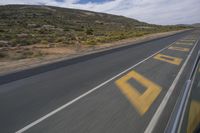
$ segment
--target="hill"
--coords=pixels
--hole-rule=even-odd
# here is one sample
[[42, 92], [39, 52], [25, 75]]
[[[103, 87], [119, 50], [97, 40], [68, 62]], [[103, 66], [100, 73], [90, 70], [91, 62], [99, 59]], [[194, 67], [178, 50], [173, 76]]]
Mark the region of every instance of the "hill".
[[191, 25], [194, 27], [200, 27], [200, 23], [196, 23]]
[[[154, 25], [143, 22], [133, 19], [125, 17], [102, 13], [98, 13], [89, 11], [79, 10], [63, 8], [47, 6], [23, 5], [6, 5], [4, 6], [0, 6], [0, 48], [4, 48], [15, 49], [25, 46], [55, 47], [70, 47], [82, 45], [84, 46], [89, 45], [95, 45], [108, 42], [119, 40], [126, 38], [142, 36], [148, 34], [181, 29], [185, 27], [181, 26], [164, 26]], [[43, 53], [39, 52], [34, 54], [32, 49], [30, 51], [28, 47], [25, 54], [23, 49], [19, 52], [14, 54], [13, 58], [26, 58], [28, 55], [35, 56], [35, 55], [39, 56]], [[10, 55], [0, 52], [0, 58], [2, 58]], [[14, 56], [21, 52], [25, 56]]]

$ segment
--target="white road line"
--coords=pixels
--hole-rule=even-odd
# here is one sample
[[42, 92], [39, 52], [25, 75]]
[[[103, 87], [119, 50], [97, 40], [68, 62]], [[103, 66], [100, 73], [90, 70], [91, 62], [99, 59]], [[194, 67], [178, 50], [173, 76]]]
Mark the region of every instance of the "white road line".
[[123, 74], [129, 71], [135, 67], [149, 59], [155, 55], [166, 49], [175, 43], [176, 41], [166, 47], [162, 49], [148, 57], [134, 65], [127, 69], [123, 71], [117, 75], [111, 78], [104, 82], [92, 89], [83, 94], [67, 103], [56, 109], [42, 117], [33, 122], [21, 129], [15, 132], [17, 133], [21, 133], [28, 130], [29, 129], [34, 126], [41, 122], [49, 117], [50, 117], [60, 111], [72, 104], [76, 102], [82, 98], [95, 91], [109, 82]]
[[180, 77], [182, 73], [190, 58], [194, 50], [194, 49], [198, 43], [198, 41], [197, 41], [188, 56], [181, 68], [172, 84], [169, 89], [167, 93], [159, 106], [151, 120], [146, 129], [144, 133], [152, 133], [163, 111], [171, 95], [175, 88], [176, 84], [177, 84]]

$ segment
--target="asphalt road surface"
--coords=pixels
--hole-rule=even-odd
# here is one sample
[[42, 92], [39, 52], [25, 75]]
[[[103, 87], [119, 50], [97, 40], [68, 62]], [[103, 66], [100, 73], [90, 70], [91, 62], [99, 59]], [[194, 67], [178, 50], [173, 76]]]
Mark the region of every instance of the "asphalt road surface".
[[32, 69], [0, 76], [0, 133], [24, 132], [31, 133], [121, 133], [164, 132], [171, 113], [181, 90], [191, 71], [197, 53], [200, 48], [200, 44], [198, 41], [200, 37], [200, 32], [197, 30], [191, 30], [174, 35], [138, 44], [111, 50], [78, 58], [60, 62]]

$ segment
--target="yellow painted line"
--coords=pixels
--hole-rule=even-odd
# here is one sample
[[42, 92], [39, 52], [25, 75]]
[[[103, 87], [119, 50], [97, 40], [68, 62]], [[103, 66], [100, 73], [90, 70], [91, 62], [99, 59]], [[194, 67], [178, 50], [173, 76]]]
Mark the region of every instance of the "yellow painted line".
[[181, 43], [186, 44], [190, 44], [190, 45], [195, 43], [196, 42], [191, 42], [187, 41], [189, 42], [183, 41], [178, 41]]
[[[127, 98], [136, 109], [139, 113], [140, 115], [144, 115], [148, 110], [152, 104], [156, 99], [160, 93], [161, 91], [161, 87], [144, 77], [135, 71], [130, 71], [129, 73], [117, 80], [115, 82], [118, 87], [121, 91]], [[145, 92], [141, 94], [135, 87], [130, 85], [128, 82], [131, 79], [133, 79], [140, 83], [140, 84], [146, 88]]]
[[185, 39], [182, 41], [190, 41], [195, 42], [197, 40], [195, 39]]
[[193, 100], [191, 103], [189, 111], [188, 123], [187, 128], [187, 133], [193, 133], [197, 127], [200, 122], [200, 103], [196, 101]]
[[172, 46], [171, 47], [167, 48], [171, 50], [184, 51], [182, 52], [187, 52], [191, 49], [188, 48], [185, 48]]
[[185, 68], [188, 63], [188, 62], [190, 59], [195, 48], [197, 47], [198, 41], [197, 41], [194, 46], [191, 50], [189, 54], [186, 58], [180, 69], [173, 82], [166, 93], [155, 113], [154, 112], [153, 116], [147, 126], [144, 132], [145, 133], [149, 133], [153, 132], [153, 129], [154, 131], [156, 125], [160, 123], [158, 123], [159, 121], [161, 116], [164, 112], [162, 111], [166, 110], [166, 106], [173, 93], [176, 86], [181, 76], [181, 75], [185, 69]]
[[179, 65], [182, 61], [182, 59], [180, 58], [175, 57], [162, 54], [158, 54], [152, 58], [163, 61], [169, 63], [176, 65]]
[[197, 40], [191, 39], [184, 39], [186, 40], [181, 40], [179, 41], [188, 42], [195, 42]]
[[176, 42], [175, 44], [188, 45], [194, 45], [194, 43], [181, 42]]
[[195, 42], [197, 40], [193, 39], [184, 39], [179, 41], [190, 42]]
[[185, 43], [194, 43], [196, 41], [180, 41], [182, 40], [178, 41], [178, 42]]

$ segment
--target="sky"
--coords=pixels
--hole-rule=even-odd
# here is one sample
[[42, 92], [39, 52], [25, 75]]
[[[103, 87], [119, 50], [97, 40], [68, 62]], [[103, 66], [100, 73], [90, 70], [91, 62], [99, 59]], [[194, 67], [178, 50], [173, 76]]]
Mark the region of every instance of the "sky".
[[200, 23], [200, 0], [0, 0], [0, 5], [13, 4], [23, 4], [46, 5], [63, 7], [70, 8], [81, 9], [99, 12], [109, 13], [112, 14], [121, 15], [132, 18], [142, 21], [154, 24], [168, 25], [171, 24], [185, 24]]

